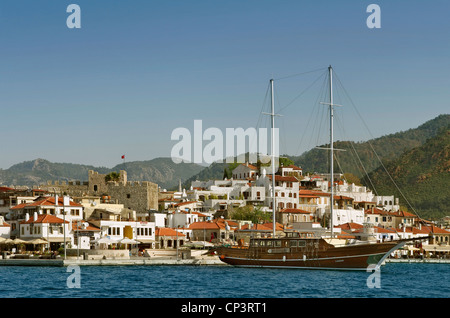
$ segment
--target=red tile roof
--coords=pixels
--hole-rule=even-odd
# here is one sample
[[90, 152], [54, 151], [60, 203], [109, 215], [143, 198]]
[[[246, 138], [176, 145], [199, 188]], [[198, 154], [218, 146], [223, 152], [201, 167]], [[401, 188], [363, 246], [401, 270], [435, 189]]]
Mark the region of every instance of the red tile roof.
[[307, 196], [309, 195], [314, 197], [319, 196], [330, 196], [330, 194], [322, 191], [314, 190], [306, 190], [302, 189], [300, 190], [299, 191], [299, 195], [303, 195]]
[[41, 223], [69, 223], [68, 221], [64, 221], [64, 220], [53, 215], [47, 214], [41, 214], [40, 216], [39, 214], [36, 221], [34, 221], [32, 216], [30, 217], [28, 221], [22, 221], [21, 224]]
[[363, 227], [363, 225], [356, 223], [349, 222], [349, 223], [342, 224], [338, 226], [335, 227], [340, 228], [343, 230], [355, 230], [362, 229]]
[[[26, 203], [20, 204], [12, 208], [13, 209], [21, 209], [25, 207], [40, 206], [55, 206], [55, 198], [53, 197], [43, 197], [45, 198], [40, 198], [30, 203]], [[84, 207], [80, 204], [76, 203], [72, 201], [69, 201], [69, 206], [72, 207]], [[58, 206], [63, 206], [63, 198], [59, 197], [58, 200]]]
[[14, 191], [15, 189], [7, 187], [0, 187], [0, 192], [3, 192]]
[[155, 230], [155, 236], [170, 236], [174, 237], [178, 236], [179, 237], [184, 237], [185, 235], [183, 233], [179, 232], [174, 229], [170, 228], [161, 228], [157, 227]]
[[[275, 175], [275, 181], [279, 181], [292, 182], [299, 182], [298, 179], [292, 176], [285, 176]], [[268, 175], [268, 177], [271, 181], [272, 179], [272, 175]]]
[[[88, 225], [84, 230], [82, 227], [78, 227], [77, 224], [77, 220], [74, 220], [72, 223], [72, 230], [75, 231], [101, 231], [101, 229], [88, 223]], [[86, 221], [80, 220], [84, 223], [86, 223]]]
[[267, 231], [271, 231], [272, 229], [273, 228], [265, 224], [256, 224], [248, 225], [250, 224], [246, 224], [241, 227], [242, 230], [250, 230]]
[[197, 203], [197, 201], [188, 201], [184, 202], [181, 202], [174, 205], [175, 206], [181, 206], [191, 204]]
[[206, 222], [202, 221], [204, 222], [196, 222], [192, 223], [189, 227], [189, 229], [193, 230], [208, 229], [225, 229], [225, 225], [224, 223], [214, 222]]
[[306, 214], [311, 214], [311, 212], [305, 210], [299, 209], [290, 208], [286, 208], [281, 210], [278, 212], [283, 213], [289, 213]]
[[352, 198], [347, 196], [343, 196], [342, 195], [338, 196], [334, 196], [334, 199], [337, 200], [355, 200]]
[[11, 225], [6, 222], [4, 220], [2, 224], [0, 224], [0, 227], [11, 227], [9, 226]]
[[251, 169], [252, 170], [257, 170], [259, 169], [255, 166], [249, 163], [245, 163], [240, 164]]
[[303, 169], [299, 167], [291, 164], [291, 165], [284, 167], [281, 168], [292, 168], [294, 170], [301, 170]]
[[396, 212], [389, 212], [390, 215], [400, 217], [417, 217], [416, 215], [405, 211], [398, 211]]
[[434, 225], [431, 225], [427, 226], [422, 226], [422, 230], [426, 231], [426, 233], [439, 234], [450, 234], [450, 231], [443, 229]]

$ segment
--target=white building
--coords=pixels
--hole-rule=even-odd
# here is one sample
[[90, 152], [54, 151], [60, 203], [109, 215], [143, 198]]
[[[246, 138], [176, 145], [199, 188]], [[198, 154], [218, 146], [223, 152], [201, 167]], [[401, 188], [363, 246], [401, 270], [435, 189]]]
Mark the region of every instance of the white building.
[[232, 178], [236, 180], [242, 180], [251, 179], [255, 178], [259, 171], [257, 167], [251, 164], [247, 163], [237, 166], [232, 172]]
[[[67, 196], [62, 197], [54, 196], [56, 197], [49, 196], [47, 197], [39, 197], [33, 201], [19, 204], [10, 209], [11, 236], [20, 237], [30, 237], [35, 238], [40, 237], [45, 238], [49, 235], [53, 242], [63, 243], [63, 239], [58, 232], [67, 226], [65, 233], [67, 238], [70, 238], [71, 228], [71, 222], [75, 222], [83, 219], [83, 206], [74, 202]], [[52, 227], [51, 223], [59, 224]], [[38, 224], [35, 228], [34, 224]]]
[[155, 223], [148, 221], [120, 221], [114, 218], [110, 218], [107, 214], [104, 219], [95, 219], [91, 218], [89, 222], [101, 229], [100, 238], [107, 237], [116, 242], [120, 242], [122, 239], [127, 238], [138, 241], [143, 244], [147, 245], [147, 247], [154, 248], [155, 236]]
[[395, 211], [393, 212], [399, 211], [400, 208], [399, 203], [399, 199], [394, 197], [393, 195], [391, 196], [375, 196], [374, 199], [375, 203], [376, 201], [377, 206], [383, 206], [383, 208], [387, 211]]
[[352, 223], [363, 224], [364, 222], [364, 211], [363, 209], [359, 210], [357, 209], [350, 208], [346, 209], [333, 209], [333, 226], [337, 226], [348, 223]]
[[26, 215], [25, 219], [20, 224], [20, 238], [26, 240], [42, 238], [48, 241], [51, 248], [54, 249], [64, 243], [64, 238], [67, 243], [73, 242], [73, 240], [70, 221], [66, 221], [52, 214], [39, 214], [35, 211], [32, 216]]
[[[292, 176], [285, 176], [275, 175], [275, 194], [276, 208], [279, 209], [292, 208], [297, 209], [298, 207], [299, 182], [297, 178]], [[265, 196], [264, 205], [269, 207], [270, 211], [273, 207], [273, 190], [272, 175], [266, 175], [264, 168], [262, 175], [255, 181], [255, 185], [265, 190]]]
[[4, 239], [10, 238], [10, 234], [11, 228], [10, 224], [5, 221], [3, 216], [0, 216], [0, 238], [6, 238]]

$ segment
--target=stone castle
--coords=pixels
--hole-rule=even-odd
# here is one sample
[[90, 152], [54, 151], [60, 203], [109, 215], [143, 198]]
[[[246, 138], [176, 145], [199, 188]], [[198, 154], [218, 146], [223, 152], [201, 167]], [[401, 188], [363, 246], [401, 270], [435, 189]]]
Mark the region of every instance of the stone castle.
[[61, 195], [66, 194], [72, 197], [84, 197], [89, 196], [100, 197], [106, 202], [112, 202], [122, 204], [127, 208], [139, 212], [145, 212], [149, 210], [158, 210], [158, 185], [154, 183], [146, 181], [137, 181], [131, 182], [127, 181], [127, 171], [121, 170], [119, 174], [119, 179], [115, 181], [106, 181], [106, 174], [101, 174], [89, 169], [87, 182], [73, 181], [68, 182], [62, 181], [48, 181], [46, 185], [41, 185], [40, 189], [48, 191], [50, 193], [55, 193]]

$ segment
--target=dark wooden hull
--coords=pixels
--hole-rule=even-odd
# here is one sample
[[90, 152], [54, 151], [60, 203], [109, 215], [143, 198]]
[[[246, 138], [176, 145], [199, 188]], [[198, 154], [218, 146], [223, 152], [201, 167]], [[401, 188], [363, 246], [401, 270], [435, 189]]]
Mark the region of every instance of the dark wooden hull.
[[402, 241], [354, 245], [348, 245], [340, 247], [335, 247], [327, 243], [322, 239], [308, 239], [302, 241], [306, 242], [305, 246], [297, 247], [299, 246], [291, 247], [290, 240], [283, 240], [283, 245], [279, 247], [269, 247], [253, 246], [240, 248], [232, 247], [219, 247], [217, 251], [219, 258], [225, 263], [236, 266], [253, 267], [292, 268], [315, 269], [363, 270], [368, 270], [368, 268], [378, 268], [388, 255], [406, 243]]

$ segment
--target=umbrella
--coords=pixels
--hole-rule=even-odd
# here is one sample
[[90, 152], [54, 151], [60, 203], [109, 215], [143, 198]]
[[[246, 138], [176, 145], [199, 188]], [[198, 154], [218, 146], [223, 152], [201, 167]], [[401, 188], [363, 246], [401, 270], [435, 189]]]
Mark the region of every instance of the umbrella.
[[120, 243], [125, 244], [138, 244], [139, 242], [135, 240], [127, 238], [126, 236], [125, 238], [119, 241]]
[[1, 243], [5, 244], [13, 244], [13, 240], [8, 238], [9, 239], [7, 239]]
[[2, 243], [6, 241], [6, 239], [2, 237], [0, 237], [0, 243]]
[[35, 245], [38, 244], [47, 244], [48, 242], [46, 240], [38, 238], [39, 239], [35, 239], [28, 242]]
[[27, 243], [27, 242], [18, 238], [17, 238], [13, 240], [12, 239], [12, 244], [23, 244]]
[[98, 239], [94, 241], [95, 243], [104, 244], [110, 244], [117, 243], [117, 241], [107, 237], [103, 237], [103, 238]]

